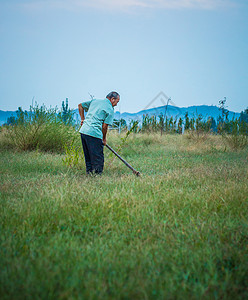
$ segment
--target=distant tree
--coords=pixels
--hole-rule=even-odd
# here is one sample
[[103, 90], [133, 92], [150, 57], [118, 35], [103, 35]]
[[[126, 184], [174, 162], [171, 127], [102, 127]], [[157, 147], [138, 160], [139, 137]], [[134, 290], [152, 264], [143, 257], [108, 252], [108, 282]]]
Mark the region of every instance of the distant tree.
[[169, 129], [169, 120], [167, 116], [166, 115], [165, 122], [165, 132], [168, 133]]
[[196, 131], [199, 131], [197, 132], [202, 131], [203, 131], [203, 124], [202, 120], [203, 118], [201, 114], [197, 116], [196, 121]]
[[173, 122], [173, 133], [175, 133], [177, 128], [177, 116], [176, 116]]
[[151, 118], [151, 127], [153, 132], [156, 132], [158, 128], [157, 119], [156, 115], [153, 115]]
[[195, 128], [195, 119], [193, 116], [190, 120], [190, 129], [193, 131]]
[[73, 110], [69, 108], [68, 99], [69, 98], [66, 98], [66, 102], [62, 101], [62, 104], [61, 111], [58, 115], [58, 117], [62, 120], [64, 124], [69, 125], [73, 125], [74, 123], [74, 114]]
[[178, 123], [178, 133], [181, 134], [182, 134], [182, 129], [183, 121], [181, 117], [180, 116]]
[[228, 117], [229, 111], [227, 109], [226, 102], [226, 98], [225, 96], [223, 100], [219, 100], [219, 104], [218, 105], [219, 109], [221, 112], [221, 116], [218, 117], [218, 123], [217, 128], [219, 133], [223, 132], [228, 129], [226, 128], [229, 126]]
[[12, 116], [11, 116], [7, 118], [7, 122], [3, 125], [12, 125], [16, 124], [17, 121], [16, 117]]
[[226, 119], [226, 121], [228, 120], [228, 116], [229, 112], [227, 109], [226, 101], [226, 97], [225, 96], [223, 100], [219, 100], [219, 109], [221, 112], [221, 116], [223, 123]]
[[185, 130], [191, 129], [190, 128], [190, 124], [189, 115], [187, 111], [185, 114]]
[[158, 127], [160, 128], [161, 136], [162, 136], [164, 129], [165, 124], [164, 120], [165, 122], [164, 115], [162, 114], [163, 113], [159, 114], [159, 120]]
[[171, 118], [169, 120], [169, 124], [168, 124], [170, 132], [173, 132], [173, 128], [174, 122], [173, 123], [173, 118], [171, 115]]
[[214, 132], [217, 132], [217, 125], [215, 119], [213, 117], [209, 117], [208, 122], [209, 120], [210, 126], [210, 130]]
[[245, 109], [245, 110], [241, 112], [240, 117], [240, 121], [242, 122], [243, 121], [248, 123], [248, 108]]
[[119, 127], [124, 128], [127, 126], [126, 120], [125, 122], [125, 119], [121, 118], [120, 120], [116, 119], [114, 119], [113, 123], [112, 128], [121, 128]]

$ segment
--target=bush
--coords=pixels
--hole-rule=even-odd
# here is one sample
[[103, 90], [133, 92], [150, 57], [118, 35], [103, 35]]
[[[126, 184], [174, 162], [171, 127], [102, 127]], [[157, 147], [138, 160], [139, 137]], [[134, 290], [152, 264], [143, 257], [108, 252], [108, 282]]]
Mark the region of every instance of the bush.
[[234, 150], [244, 149], [248, 144], [248, 137], [246, 133], [247, 123], [243, 122], [240, 122], [240, 120], [236, 119], [228, 122], [228, 131], [223, 131], [222, 133], [222, 137], [225, 145], [226, 145], [230, 147]]
[[211, 132], [206, 132], [202, 130], [187, 130], [184, 135], [186, 139], [191, 140], [197, 142], [203, 142], [207, 140]]
[[77, 167], [75, 168], [80, 169], [83, 167], [81, 167], [84, 162], [84, 156], [83, 152], [82, 147], [79, 147], [72, 142], [70, 145], [65, 145], [65, 156], [62, 160], [64, 165], [65, 165], [68, 167]]
[[38, 149], [42, 151], [60, 152], [63, 151], [65, 144], [71, 144], [76, 137], [76, 132], [73, 126], [64, 124], [60, 117], [56, 114], [56, 109], [47, 109], [44, 105], [39, 107], [37, 104], [35, 106], [31, 106], [29, 111], [23, 111], [19, 106], [17, 113], [16, 122], [13, 124], [6, 127], [3, 138], [3, 142], [8, 148], [12, 148], [23, 151]]
[[240, 134], [235, 135], [233, 134], [224, 134], [222, 135], [225, 145], [226, 145], [230, 146], [233, 150], [237, 150], [244, 149], [248, 144], [248, 137], [246, 135]]

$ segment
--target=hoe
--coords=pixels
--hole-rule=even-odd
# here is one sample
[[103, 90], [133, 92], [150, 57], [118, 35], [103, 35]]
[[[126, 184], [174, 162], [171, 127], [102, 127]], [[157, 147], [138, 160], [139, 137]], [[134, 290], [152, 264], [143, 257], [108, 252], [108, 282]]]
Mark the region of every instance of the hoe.
[[107, 144], [106, 143], [106, 147], [116, 155], [127, 167], [131, 169], [136, 176], [140, 176], [141, 175], [139, 171], [137, 171], [128, 163], [116, 152]]

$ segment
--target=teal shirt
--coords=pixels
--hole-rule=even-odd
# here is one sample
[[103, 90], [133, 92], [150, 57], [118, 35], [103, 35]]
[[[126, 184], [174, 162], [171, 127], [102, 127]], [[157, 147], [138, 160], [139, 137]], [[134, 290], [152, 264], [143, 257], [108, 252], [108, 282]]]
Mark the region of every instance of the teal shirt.
[[82, 126], [79, 131], [81, 133], [102, 139], [103, 137], [102, 131], [102, 127], [103, 123], [105, 123], [109, 125], [112, 125], [114, 117], [114, 109], [109, 99], [105, 98], [106, 99], [94, 99], [90, 101], [84, 102], [83, 101], [82, 106], [87, 113], [87, 114], [84, 121]]

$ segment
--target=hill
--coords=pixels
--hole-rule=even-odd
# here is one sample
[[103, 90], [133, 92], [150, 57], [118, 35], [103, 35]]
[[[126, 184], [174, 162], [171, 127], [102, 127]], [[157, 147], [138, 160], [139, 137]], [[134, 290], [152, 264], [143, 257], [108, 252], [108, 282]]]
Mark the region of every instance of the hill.
[[[204, 105], [184, 107], [179, 107], [168, 105], [166, 112], [166, 116], [176, 118], [174, 117], [181, 118], [179, 117], [184, 118], [186, 112], [188, 112], [190, 118], [194, 116], [202, 115], [204, 120], [211, 116], [212, 117], [216, 120], [221, 114], [221, 112], [217, 106], [210, 106]], [[123, 119], [127, 122], [130, 122], [130, 120], [137, 120], [141, 121], [142, 120], [142, 116], [147, 114], [150, 116], [154, 115], [158, 116], [161, 114], [165, 115], [165, 106], [161, 106], [159, 107], [152, 108], [150, 109], [142, 110], [136, 113], [130, 113], [126, 112], [122, 113], [118, 112], [119, 111], [115, 112], [115, 118], [118, 119]], [[240, 114], [235, 112], [229, 111], [229, 119], [238, 118], [239, 118]], [[77, 110], [75, 110], [75, 116], [79, 121], [80, 117]]]

